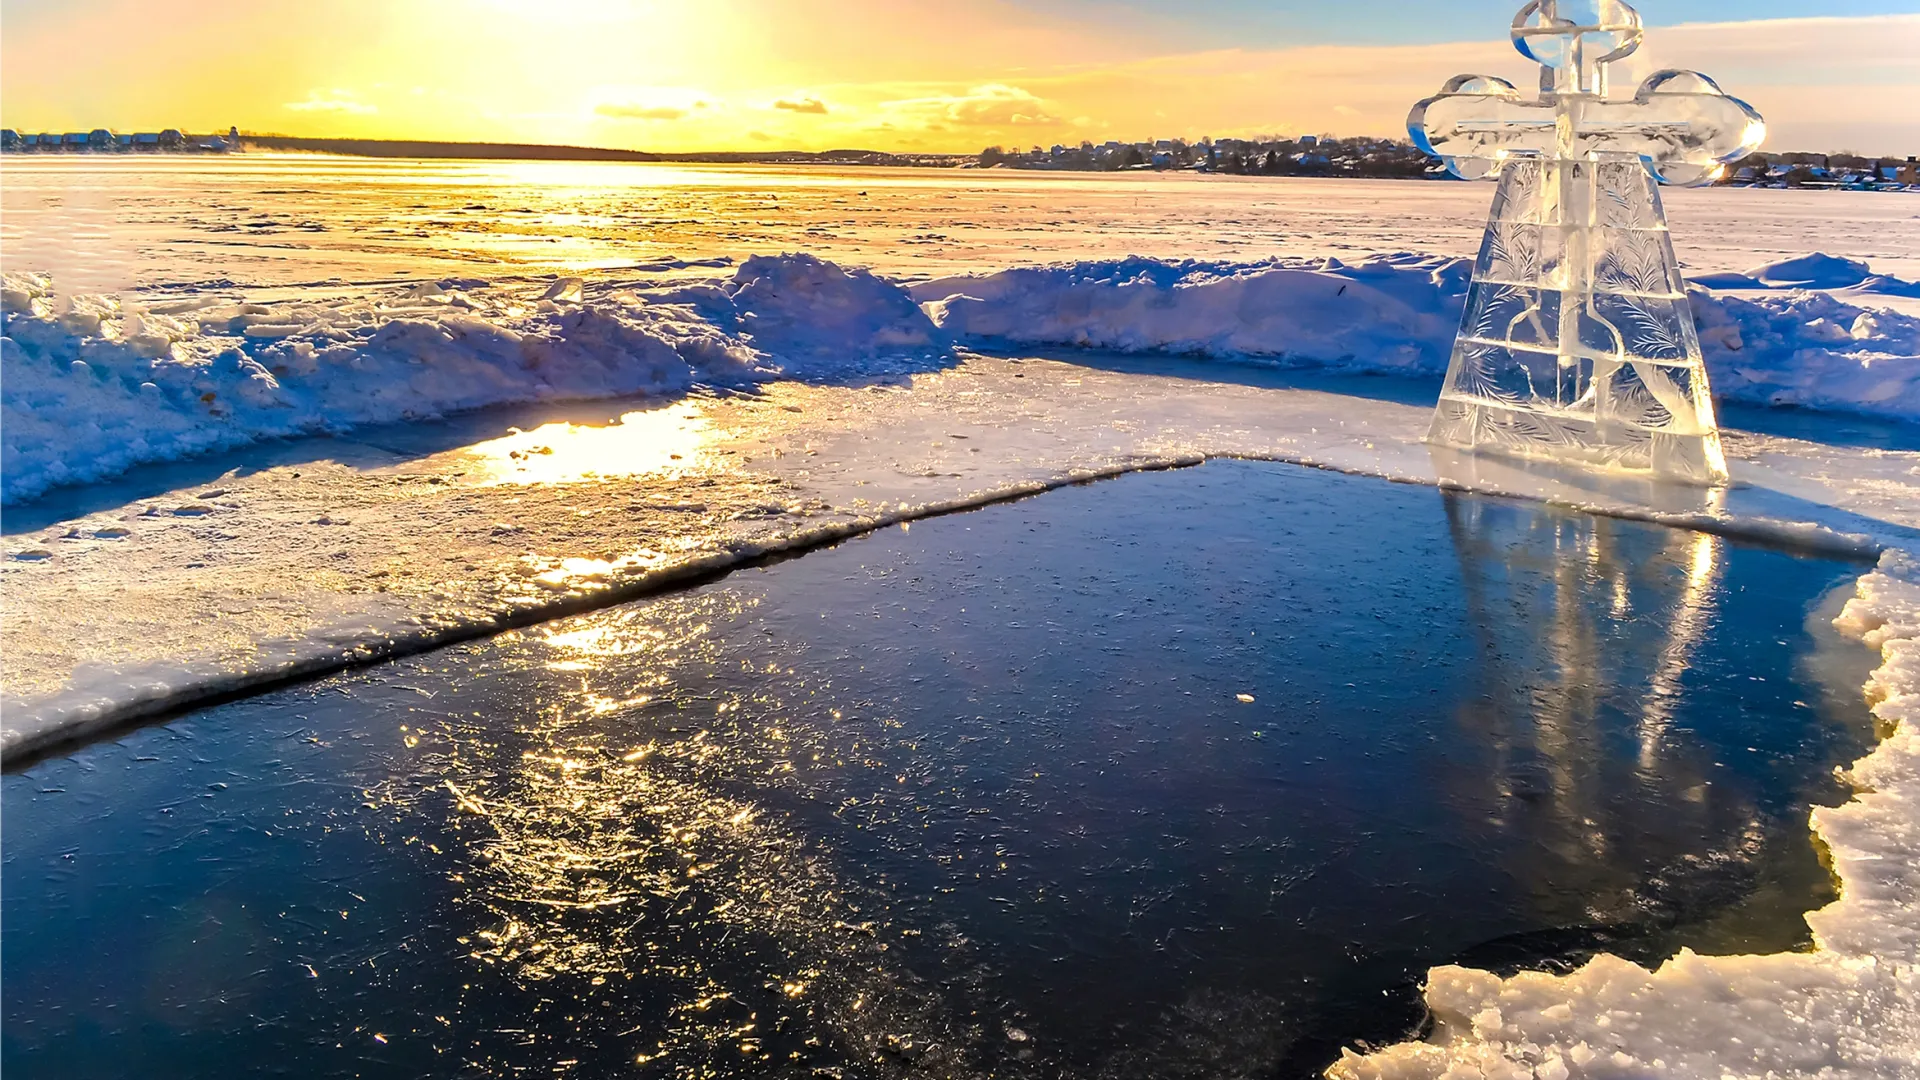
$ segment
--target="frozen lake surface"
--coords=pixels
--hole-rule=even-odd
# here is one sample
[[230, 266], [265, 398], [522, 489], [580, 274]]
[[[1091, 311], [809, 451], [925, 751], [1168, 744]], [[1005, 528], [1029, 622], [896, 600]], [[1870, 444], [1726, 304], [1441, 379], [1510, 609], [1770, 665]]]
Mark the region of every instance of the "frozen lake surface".
[[[1492, 186], [1441, 182], [1246, 178], [1184, 174], [1053, 174], [1009, 171], [518, 162], [392, 161], [301, 155], [178, 158], [9, 158], [0, 192], [0, 239], [11, 269], [54, 270], [82, 291], [213, 285], [261, 297], [267, 287], [564, 273], [685, 270], [687, 261], [800, 251], [889, 275], [934, 276], [1036, 263], [1140, 256], [1244, 261], [1276, 256], [1356, 256], [1401, 250], [1470, 257], [1478, 248]], [[1822, 250], [1870, 262], [1878, 272], [1920, 279], [1920, 218], [1913, 199], [1874, 193], [1671, 188], [1665, 194], [1683, 266], [1692, 274], [1740, 271], [1780, 258]]]
[[[1920, 1046], [1920, 218], [1908, 196], [1713, 190], [1668, 192], [1715, 391], [1729, 409], [1734, 486], [1683, 487], [1449, 453], [1421, 443], [1490, 190], [1479, 185], [1005, 173], [370, 162], [342, 158], [10, 159], [2, 186], [7, 1065], [58, 1031], [110, 1073], [146, 1056], [188, 1069], [367, 1053], [399, 1075], [442, 1062], [606, 1070], [662, 1051], [730, 1070], [754, 1054], [816, 1054], [874, 1071], [1040, 1070], [1086, 1060], [1108, 1077], [1327, 1061], [1339, 1041], [1405, 1035], [1421, 966], [1447, 960], [1505, 969], [1605, 953], [1564, 978], [1453, 966], [1425, 973], [1435, 1042], [1402, 1044], [1337, 1065], [1341, 1080], [1487, 1075], [1903, 1075]], [[1105, 476], [1213, 462], [956, 519], [929, 516]], [[798, 562], [660, 600], [661, 589], [913, 522]], [[1241, 549], [1346, 541], [1283, 582]], [[1878, 566], [1799, 623], [1845, 568], [1737, 546], [1745, 541]], [[1418, 486], [1313, 477], [1221, 458], [1309, 464]]]
[[1309, 1076], [1353, 1039], [1393, 1040], [1413, 1031], [1422, 973], [1450, 960], [1500, 968], [1579, 960], [1599, 948], [1652, 962], [1687, 944], [1705, 952], [1775, 951], [1808, 943], [1802, 913], [1833, 898], [1806, 829], [1807, 807], [1848, 798], [1832, 770], [1860, 756], [1874, 735], [1858, 689], [1877, 658], [1827, 626], [1859, 568], [1643, 523], [1267, 463], [1214, 462], [1197, 469], [1141, 474], [885, 531], [710, 584], [202, 711], [4, 778], [4, 1067], [9, 1076], [185, 1074], [248, 1066], [302, 1076], [406, 1076], [452, 1072], [748, 1076], [800, 1064], [817, 1076]]

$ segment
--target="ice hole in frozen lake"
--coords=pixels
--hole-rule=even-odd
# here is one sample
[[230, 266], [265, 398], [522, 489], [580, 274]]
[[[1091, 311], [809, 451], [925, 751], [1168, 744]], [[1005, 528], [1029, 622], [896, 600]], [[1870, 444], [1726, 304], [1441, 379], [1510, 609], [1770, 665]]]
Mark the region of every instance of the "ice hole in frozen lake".
[[1833, 895], [1807, 827], [1807, 807], [1848, 796], [1833, 774], [1873, 738], [1858, 690], [1874, 658], [1825, 626], [1857, 568], [1657, 526], [1273, 464], [1217, 461], [1195, 469], [1134, 475], [879, 533], [719, 582], [220, 706], [4, 778], [4, 1068], [8, 1075], [195, 1075], [241, 1060], [323, 1077], [575, 1068], [583, 1075], [949, 1075], [1145, 1077], [1314, 1074], [1353, 1040], [1396, 1040], [1421, 1023], [1417, 982], [1429, 965], [1554, 966], [1605, 949], [1650, 962], [1675, 951], [1779, 951], [1808, 941], [1800, 915]]

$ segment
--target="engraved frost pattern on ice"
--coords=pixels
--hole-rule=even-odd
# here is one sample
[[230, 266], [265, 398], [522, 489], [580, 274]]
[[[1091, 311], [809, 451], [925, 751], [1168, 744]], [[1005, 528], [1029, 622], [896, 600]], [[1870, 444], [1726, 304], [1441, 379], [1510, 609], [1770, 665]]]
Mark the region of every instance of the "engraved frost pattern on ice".
[[1759, 114], [1697, 72], [1661, 71], [1647, 78], [1630, 99], [1608, 97], [1607, 66], [1637, 50], [1642, 34], [1638, 13], [1621, 0], [1532, 0], [1517, 14], [1510, 33], [1518, 51], [1543, 65], [1538, 99], [1525, 101], [1513, 84], [1491, 76], [1458, 76], [1413, 109], [1408, 127], [1417, 143], [1463, 177], [1499, 180], [1442, 395], [1428, 437], [1435, 444], [1629, 469], [1703, 483], [1722, 483], [1728, 477], [1696, 332], [1655, 182], [1702, 183], [1717, 177], [1725, 163], [1752, 151], [1765, 135]]

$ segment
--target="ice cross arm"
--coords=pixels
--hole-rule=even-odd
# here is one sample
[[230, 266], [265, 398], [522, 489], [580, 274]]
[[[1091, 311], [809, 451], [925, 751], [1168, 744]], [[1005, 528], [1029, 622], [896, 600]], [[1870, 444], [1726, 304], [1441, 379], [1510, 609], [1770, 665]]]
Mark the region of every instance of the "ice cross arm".
[[1521, 156], [1585, 159], [1630, 155], [1638, 157], [1653, 176], [1666, 183], [1689, 184], [1713, 179], [1723, 164], [1751, 153], [1764, 140], [1765, 126], [1759, 114], [1743, 101], [1725, 94], [1709, 77], [1695, 72], [1668, 70], [1649, 76], [1631, 99], [1612, 101], [1586, 95], [1524, 101], [1512, 84], [1491, 76], [1460, 76], [1448, 82], [1439, 94], [1417, 103], [1408, 119], [1409, 132], [1422, 149], [1443, 159], [1455, 174], [1471, 180], [1495, 174], [1504, 160]]

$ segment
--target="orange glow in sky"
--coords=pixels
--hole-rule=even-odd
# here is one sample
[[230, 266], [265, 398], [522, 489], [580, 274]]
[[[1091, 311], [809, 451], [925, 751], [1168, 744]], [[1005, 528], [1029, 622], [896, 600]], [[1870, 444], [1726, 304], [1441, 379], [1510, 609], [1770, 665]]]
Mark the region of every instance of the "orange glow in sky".
[[[1504, 23], [1436, 17], [1430, 45], [1263, 43], [1260, 47], [1195, 49], [1129, 9], [980, 0], [354, 0], [302, 3], [215, 0], [0, 0], [0, 96], [7, 125], [23, 130], [188, 128], [302, 135], [579, 144], [668, 151], [859, 148], [940, 152], [1092, 140], [1307, 133], [1400, 135], [1407, 106], [1459, 71], [1485, 71], [1529, 83], [1526, 65], [1504, 42]], [[1635, 65], [1699, 67], [1754, 104], [1770, 119], [1772, 147], [1919, 153], [1920, 14], [1661, 26]]]

